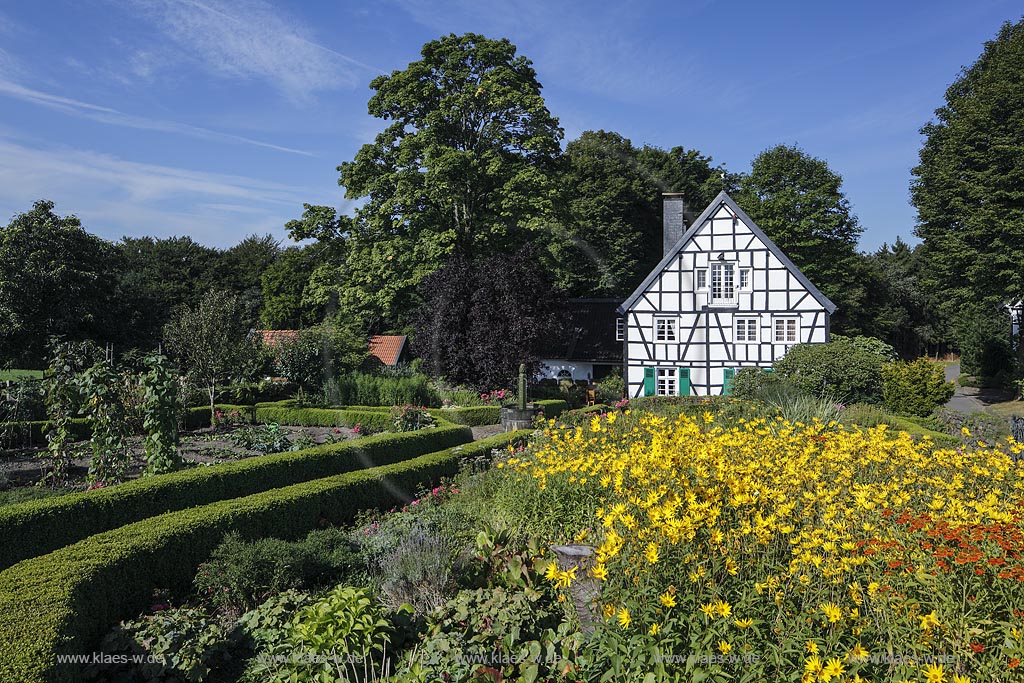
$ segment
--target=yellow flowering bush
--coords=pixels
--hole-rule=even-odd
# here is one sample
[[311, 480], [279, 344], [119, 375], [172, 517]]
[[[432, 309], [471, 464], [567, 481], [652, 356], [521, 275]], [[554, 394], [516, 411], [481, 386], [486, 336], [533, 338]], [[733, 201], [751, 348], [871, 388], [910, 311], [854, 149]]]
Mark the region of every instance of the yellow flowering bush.
[[[551, 421], [535, 447], [502, 463], [509, 481], [530, 491], [530, 502], [519, 511], [556, 510], [553, 541], [576, 540], [596, 547], [590, 577], [601, 583], [596, 613], [603, 615], [605, 657], [594, 662], [619, 681], [647, 672], [668, 680], [892, 681], [1017, 681], [1024, 624], [1024, 536], [1021, 523], [1024, 466], [1017, 459], [1024, 448], [1015, 443], [952, 450], [879, 427], [863, 430], [816, 422], [805, 424], [759, 418], [722, 426], [711, 413], [673, 418], [628, 412], [595, 417], [588, 424], [559, 428]], [[563, 586], [581, 577], [556, 577]]]

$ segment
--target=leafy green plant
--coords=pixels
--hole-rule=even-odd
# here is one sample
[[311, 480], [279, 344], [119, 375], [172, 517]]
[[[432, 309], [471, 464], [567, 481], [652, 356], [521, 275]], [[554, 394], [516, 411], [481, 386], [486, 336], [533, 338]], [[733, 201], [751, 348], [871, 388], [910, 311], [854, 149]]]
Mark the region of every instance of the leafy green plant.
[[287, 637], [289, 625], [299, 610], [315, 602], [313, 596], [305, 592], [289, 589], [272, 596], [257, 607], [243, 614], [238, 621], [238, 625], [258, 649], [273, 647], [283, 642]]
[[617, 369], [597, 382], [596, 401], [612, 405], [623, 399], [625, 391], [624, 381], [620, 370]]
[[92, 452], [88, 476], [90, 483], [104, 484], [123, 481], [127, 476], [131, 461], [128, 439], [131, 435], [124, 408], [117, 391], [117, 385], [120, 380], [118, 373], [105, 362], [100, 362], [83, 372], [78, 379], [79, 390], [82, 398], [82, 410], [92, 429], [90, 444]]
[[275, 645], [267, 647], [252, 663], [246, 674], [246, 680], [295, 683], [341, 681], [353, 680], [353, 674], [364, 673], [367, 679], [382, 668], [386, 646], [391, 640], [392, 626], [381, 608], [366, 589], [339, 585], [320, 600], [299, 610], [285, 628], [284, 638]]
[[47, 478], [52, 486], [57, 487], [66, 483], [67, 472], [72, 456], [70, 446], [73, 436], [71, 425], [82, 403], [82, 396], [76, 378], [83, 365], [94, 357], [94, 348], [80, 344], [75, 344], [51, 339], [50, 364], [44, 376], [45, 403], [48, 421], [44, 428], [47, 441], [47, 454], [51, 461], [51, 469]]
[[880, 341], [867, 338], [848, 338], [835, 335], [828, 344], [799, 344], [791, 348], [783, 358], [775, 362], [774, 367], [779, 375], [807, 392], [822, 396], [830, 396], [847, 403], [858, 402], [876, 403], [882, 400], [881, 367], [892, 360], [892, 349]]
[[925, 358], [920, 358], [912, 362], [894, 362], [882, 366], [883, 395], [885, 404], [890, 411], [902, 415], [929, 416], [935, 408], [947, 402], [956, 391], [953, 383], [945, 381], [944, 367]]
[[175, 373], [171, 370], [165, 357], [155, 354], [144, 359], [148, 370], [140, 376], [140, 383], [144, 392], [143, 415], [143, 426], [147, 434], [144, 440], [146, 464], [145, 474], [158, 474], [168, 472], [180, 467], [181, 459], [178, 450], [178, 379]]
[[317, 576], [327, 569], [312, 552], [301, 544], [272, 538], [247, 541], [232, 532], [226, 536], [207, 561], [200, 565], [195, 577], [194, 585], [199, 596], [213, 607], [229, 615], [237, 615], [256, 607], [273, 595], [285, 590], [311, 586]]
[[233, 432], [228, 438], [237, 446], [250, 450], [254, 450], [266, 454], [276, 453], [293, 450], [293, 444], [286, 431], [276, 422], [264, 425], [241, 428]]
[[392, 408], [391, 413], [392, 423], [395, 431], [402, 432], [415, 431], [434, 426], [434, 418], [425, 407], [420, 407], [409, 405], [397, 406]]
[[[200, 610], [189, 608], [164, 610], [136, 621], [122, 623], [104, 638], [101, 649], [105, 654], [125, 656], [130, 662], [133, 657], [144, 656], [143, 664], [109, 664], [94, 672], [94, 676], [109, 677], [118, 680], [117, 675], [134, 674], [143, 681], [200, 683], [208, 679], [210, 672], [228, 659], [234, 638], [223, 626]], [[132, 671], [125, 671], [129, 665]]]

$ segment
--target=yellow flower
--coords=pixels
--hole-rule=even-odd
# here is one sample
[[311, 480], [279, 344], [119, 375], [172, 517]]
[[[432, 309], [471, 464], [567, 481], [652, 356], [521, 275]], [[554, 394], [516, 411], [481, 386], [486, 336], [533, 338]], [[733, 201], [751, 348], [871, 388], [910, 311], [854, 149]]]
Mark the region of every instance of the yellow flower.
[[631, 617], [629, 612], [627, 608], [623, 607], [619, 609], [617, 615], [617, 619], [620, 625], [624, 629], [628, 629], [631, 623]]
[[819, 674], [819, 679], [826, 682], [832, 679], [841, 677], [845, 670], [839, 657], [836, 657], [829, 660], [828, 661]]
[[649, 633], [652, 635], [657, 635], [661, 630], [661, 626], [657, 624], [652, 624], [650, 628]]
[[659, 558], [658, 547], [654, 542], [648, 543], [645, 552], [645, 558], [649, 564], [653, 564], [657, 563]]
[[842, 611], [840, 607], [834, 603], [830, 602], [819, 604], [819, 608], [827, 618], [829, 623], [836, 623], [842, 620]]
[[749, 628], [753, 623], [753, 619], [749, 618], [744, 619], [738, 619], [734, 620], [734, 623], [738, 628], [743, 629]]
[[715, 611], [720, 617], [725, 618], [729, 617], [732, 613], [732, 609], [731, 605], [727, 602], [719, 600], [715, 603], [714, 607]]
[[870, 656], [870, 652], [858, 642], [850, 651], [846, 657], [852, 661], [865, 661]]
[[805, 663], [805, 673], [815, 674], [815, 675], [822, 671], [823, 666], [819, 657], [815, 654], [810, 657]]
[[591, 571], [592, 576], [597, 580], [604, 581], [607, 577], [608, 572], [604, 564], [600, 563], [595, 565]]
[[931, 613], [919, 618], [921, 622], [920, 626], [922, 630], [928, 631], [933, 627], [939, 626], [940, 624], [935, 609]]
[[942, 665], [928, 664], [922, 671], [925, 676], [927, 683], [944, 683], [945, 679], [945, 673]]
[[719, 640], [718, 647], [719, 651], [723, 654], [729, 654], [732, 649], [731, 644], [724, 640]]
[[609, 619], [616, 614], [616, 609], [614, 605], [605, 603], [602, 608], [602, 612], [605, 619]]
[[545, 572], [545, 578], [551, 581], [554, 581], [558, 579], [560, 573], [557, 562], [551, 561], [547, 566]]
[[953, 683], [972, 683], [970, 677], [968, 676], [954, 675], [953, 679]]
[[817, 644], [811, 640], [807, 640], [805, 646], [805, 651], [812, 654], [816, 654], [819, 652], [819, 648]]
[[710, 618], [714, 618], [716, 611], [715, 606], [711, 603], [705, 603], [700, 606], [700, 611], [706, 616]]
[[674, 596], [671, 592], [666, 592], [659, 596], [660, 601], [665, 607], [670, 608], [676, 606], [676, 600]]

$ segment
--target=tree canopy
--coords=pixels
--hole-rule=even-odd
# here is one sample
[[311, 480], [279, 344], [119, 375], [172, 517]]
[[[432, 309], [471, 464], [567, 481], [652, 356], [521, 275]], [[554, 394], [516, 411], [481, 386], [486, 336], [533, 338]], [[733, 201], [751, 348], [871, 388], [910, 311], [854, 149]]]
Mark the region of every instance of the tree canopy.
[[864, 279], [856, 248], [861, 229], [841, 188], [842, 178], [828, 167], [826, 161], [814, 157], [795, 146], [778, 145], [761, 153], [753, 160], [750, 173], [740, 178], [737, 201], [758, 225], [827, 297], [836, 303], [838, 308], [834, 321], [836, 331], [847, 333], [862, 331], [865, 296]]
[[62, 217], [54, 212], [54, 202], [39, 199], [30, 211], [15, 216], [7, 227], [0, 229], [0, 364], [9, 363], [19, 367], [40, 368], [45, 365], [46, 346], [50, 336], [61, 336], [70, 341], [95, 340], [104, 342], [112, 340], [110, 328], [114, 322], [115, 252], [110, 244], [84, 230], [78, 218], [73, 215]]
[[[920, 129], [925, 138], [911, 188], [911, 198], [918, 212], [916, 234], [924, 240], [924, 252], [933, 286], [942, 294], [942, 308], [950, 317], [991, 319], [1003, 317], [1002, 330], [1008, 330], [1005, 312], [1000, 310], [1001, 305], [1024, 294], [1024, 187], [1024, 49], [1024, 19], [1014, 24], [1004, 23], [995, 39], [987, 42], [977, 62], [963, 70], [946, 92], [944, 105], [935, 110], [935, 119]], [[974, 335], [975, 325], [970, 323], [963, 331]], [[963, 346], [965, 334], [957, 334]]]

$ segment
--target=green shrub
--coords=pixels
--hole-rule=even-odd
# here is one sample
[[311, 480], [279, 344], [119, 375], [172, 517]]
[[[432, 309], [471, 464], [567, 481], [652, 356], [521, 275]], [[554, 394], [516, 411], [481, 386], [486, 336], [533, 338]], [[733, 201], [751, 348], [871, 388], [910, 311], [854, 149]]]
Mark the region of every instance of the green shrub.
[[264, 649], [283, 642], [288, 626], [297, 612], [315, 601], [309, 593], [295, 590], [287, 590], [269, 598], [256, 608], [244, 614], [238, 621], [238, 625], [256, 649]]
[[456, 424], [471, 426], [476, 426], [496, 424], [500, 421], [500, 406], [477, 406], [475, 407], [431, 409], [430, 413], [436, 417], [440, 417]]
[[866, 402], [871, 403], [881, 402], [882, 396], [881, 367], [892, 359], [886, 348], [879, 347], [876, 339], [835, 337], [827, 344], [799, 344], [791, 348], [784, 357], [774, 364], [775, 371], [783, 378], [810, 393], [824, 397], [832, 397], [846, 403]]
[[731, 382], [729, 395], [735, 398], [753, 400], [759, 399], [768, 390], [782, 382], [785, 381], [781, 375], [775, 372], [767, 371], [763, 368], [747, 367], [736, 372]]
[[326, 444], [305, 450], [258, 457], [145, 478], [110, 487], [0, 508], [0, 569], [23, 559], [51, 551], [91, 535], [165, 512], [246, 495], [273, 488], [334, 475], [366, 467], [396, 462], [471, 440], [472, 436], [467, 427], [446, 425], [422, 432], [403, 434], [384, 434], [336, 444]]
[[[1010, 431], [1009, 418], [996, 416], [981, 412], [966, 414], [951, 410], [941, 408], [934, 412], [934, 419], [937, 424], [938, 429], [964, 443], [974, 443], [980, 440], [994, 442], [1009, 435]], [[970, 433], [969, 437], [961, 432], [965, 427]]]
[[425, 408], [409, 405], [402, 406], [394, 406], [389, 413], [391, 418], [393, 430], [399, 432], [417, 431], [421, 429], [432, 427], [434, 424], [434, 418]]
[[441, 402], [440, 397], [431, 384], [430, 378], [421, 374], [395, 377], [385, 376], [356, 371], [339, 375], [326, 388], [329, 395], [325, 396], [326, 405], [355, 405], [374, 406], [421, 405], [440, 408]]
[[878, 406], [870, 404], [853, 404], [846, 407], [841, 413], [840, 420], [844, 425], [855, 425], [861, 427], [868, 428], [875, 427], [882, 424], [890, 424], [892, 416], [882, 408]]
[[270, 597], [284, 590], [306, 587], [325, 569], [311, 552], [301, 544], [274, 538], [265, 538], [246, 542], [236, 533], [229, 533], [213, 552], [210, 558], [198, 568], [194, 583], [196, 591], [200, 598], [221, 612], [236, 616], [261, 604]]
[[219, 622], [197, 609], [183, 608], [164, 610], [137, 620], [123, 623], [104, 638], [101, 649], [106, 655], [127, 657], [129, 663], [136, 657], [152, 657], [155, 661], [142, 660], [142, 664], [109, 664], [99, 668], [114, 680], [122, 680], [117, 674], [133, 676], [128, 679], [174, 683], [200, 683], [206, 680], [210, 672], [230, 659], [229, 652], [233, 645], [232, 637]]
[[925, 358], [920, 358], [912, 362], [900, 362], [888, 363], [882, 367], [883, 393], [885, 404], [889, 410], [897, 414], [921, 416], [928, 416], [937, 407], [947, 402], [955, 392], [955, 386], [950, 382], [945, 382], [943, 366], [932, 362]]
[[374, 681], [387, 644], [391, 639], [392, 627], [380, 607], [366, 590], [347, 586], [338, 586], [322, 599], [299, 610], [285, 629], [283, 642], [267, 648], [246, 673], [246, 680], [288, 683], [318, 683], [322, 681], [339, 681], [362, 680], [360, 673]]
[[41, 557], [29, 559], [0, 573], [0, 680], [24, 683], [79, 680], [80, 671], [75, 665], [57, 665], [57, 654], [90, 652], [104, 633], [119, 620], [144, 610], [155, 587], [182, 591], [190, 585], [197, 566], [208, 557], [227, 532], [235, 531], [248, 538], [271, 536], [292, 539], [319, 525], [324, 518], [335, 523], [349, 522], [359, 510], [397, 505], [409, 491], [458, 472], [461, 461], [526, 438], [527, 432], [514, 432], [394, 464], [343, 474], [160, 515], [96, 535]]
[[608, 404], [613, 404], [621, 400], [625, 394], [625, 386], [621, 371], [621, 369], [617, 369], [597, 382], [596, 395], [596, 401]]
[[230, 616], [254, 609], [272, 596], [288, 589], [310, 589], [344, 580], [348, 583], [364, 581], [366, 576], [357, 547], [342, 533], [315, 531], [299, 542], [267, 537], [248, 542], [235, 533], [229, 533], [197, 571], [194, 584], [198, 596], [212, 607]]

